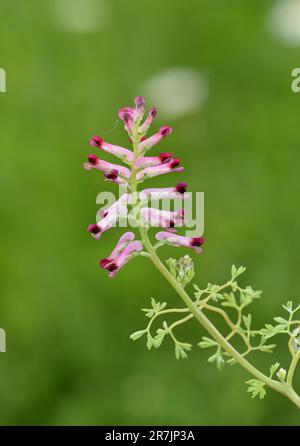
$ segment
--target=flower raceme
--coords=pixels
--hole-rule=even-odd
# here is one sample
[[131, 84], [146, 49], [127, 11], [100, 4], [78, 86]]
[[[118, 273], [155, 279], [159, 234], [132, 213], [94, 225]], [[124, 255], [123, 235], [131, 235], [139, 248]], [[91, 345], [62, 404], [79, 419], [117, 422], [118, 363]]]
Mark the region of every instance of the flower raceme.
[[[191, 238], [175, 234], [177, 227], [183, 227], [185, 223], [184, 210], [161, 210], [145, 206], [152, 199], [163, 199], [170, 200], [174, 199], [185, 200], [188, 196], [187, 191], [187, 184], [183, 182], [177, 183], [176, 187], [152, 188], [137, 191], [137, 185], [150, 178], [173, 172], [181, 172], [185, 169], [180, 165], [180, 159], [174, 156], [172, 151], [162, 152], [157, 156], [144, 156], [148, 151], [171, 133], [173, 128], [166, 126], [161, 126], [158, 132], [148, 137], [146, 135], [157, 113], [156, 107], [151, 108], [143, 122], [145, 110], [145, 99], [139, 95], [134, 102], [134, 107], [127, 106], [120, 109], [118, 113], [119, 119], [124, 122], [124, 127], [128, 134], [133, 150], [118, 146], [105, 141], [99, 136], [93, 136], [90, 141], [91, 146], [95, 147], [107, 153], [115, 156], [128, 166], [106, 162], [94, 154], [88, 155], [88, 161], [83, 165], [86, 170], [96, 169], [104, 173], [105, 180], [126, 186], [128, 193], [123, 194], [116, 202], [98, 214], [100, 218], [97, 223], [89, 225], [87, 229], [94, 239], [99, 239], [104, 232], [116, 225], [119, 220], [128, 215], [128, 207], [131, 207], [138, 227], [162, 227], [166, 232], [159, 232], [156, 237], [160, 244], [169, 244], [174, 246], [189, 247], [197, 253], [202, 252], [201, 246], [205, 240], [201, 237]], [[109, 277], [113, 277], [124, 265], [138, 254], [143, 254], [143, 241], [135, 241], [133, 232], [126, 232], [120, 239], [110, 256], [100, 261], [100, 267], [109, 272]]]
[[126, 183], [125, 179], [126, 180], [130, 179], [131, 173], [129, 169], [123, 166], [118, 165], [107, 162], [100, 159], [97, 156], [93, 155], [89, 155], [88, 158], [88, 162], [84, 164], [85, 169], [89, 170], [93, 168], [94, 168], [103, 172], [107, 175], [111, 174], [113, 172], [117, 172], [117, 177], [119, 180], [114, 182], [119, 182], [120, 184], [125, 183]]

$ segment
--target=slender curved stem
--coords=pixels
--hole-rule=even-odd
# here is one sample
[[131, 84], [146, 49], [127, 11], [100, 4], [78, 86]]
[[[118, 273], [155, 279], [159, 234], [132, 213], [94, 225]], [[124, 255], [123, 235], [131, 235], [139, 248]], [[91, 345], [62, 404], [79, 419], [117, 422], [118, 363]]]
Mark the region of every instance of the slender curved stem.
[[183, 318], [178, 320], [170, 325], [169, 328], [171, 330], [177, 326], [193, 318], [194, 317], [193, 314], [189, 314], [189, 315]]
[[[149, 331], [152, 325], [159, 315], [160, 316], [164, 314], [177, 313], [182, 313], [189, 312], [189, 309], [187, 308], [183, 308], [181, 309], [168, 309], [160, 311], [152, 317], [147, 326], [147, 331]], [[190, 313], [189, 318], [194, 317]]]

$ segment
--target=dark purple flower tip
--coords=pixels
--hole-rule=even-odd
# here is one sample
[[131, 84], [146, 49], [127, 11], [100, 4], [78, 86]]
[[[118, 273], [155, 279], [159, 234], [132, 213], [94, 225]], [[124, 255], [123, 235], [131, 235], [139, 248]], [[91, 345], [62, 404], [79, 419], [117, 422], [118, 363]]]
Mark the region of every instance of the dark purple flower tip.
[[110, 272], [116, 271], [118, 268], [117, 264], [114, 262], [109, 262], [105, 267], [106, 270]]
[[118, 170], [116, 169], [112, 169], [109, 173], [105, 173], [104, 176], [106, 178], [112, 180], [116, 180], [118, 177]]
[[185, 211], [186, 210], [182, 209], [178, 211], [179, 215], [183, 218], [185, 215]]
[[170, 168], [175, 168], [179, 166], [180, 165], [180, 161], [182, 161], [178, 158], [173, 158], [171, 162], [170, 163]]
[[101, 228], [96, 224], [90, 224], [87, 229], [87, 231], [94, 235], [96, 235], [100, 233], [101, 232]]
[[173, 153], [169, 152], [162, 152], [164, 153], [160, 153], [159, 156], [160, 161], [163, 163], [170, 161], [173, 155]]
[[159, 133], [164, 137], [171, 133], [172, 132], [172, 128], [167, 126], [164, 126], [159, 129]]
[[175, 227], [175, 223], [174, 220], [170, 220], [169, 225], [170, 228], [174, 228]]
[[177, 184], [175, 188], [178, 193], [183, 194], [186, 192], [187, 188], [187, 186], [188, 186], [186, 182], [181, 182]]
[[196, 238], [192, 238], [191, 242], [191, 246], [199, 247], [204, 243], [205, 239], [202, 237], [194, 237]]
[[125, 112], [123, 115], [123, 119], [125, 123], [127, 123], [132, 120], [132, 115], [128, 113]]
[[93, 136], [90, 140], [90, 144], [95, 147], [101, 148], [103, 141], [103, 139], [98, 136]]
[[153, 107], [153, 109], [152, 107], [149, 111], [149, 115], [153, 118], [155, 118], [155, 117], [157, 113], [157, 109]]
[[99, 265], [101, 268], [110, 272], [112, 272], [118, 269], [118, 268], [117, 264], [110, 259], [109, 258], [105, 258], [101, 260], [100, 259]]
[[88, 159], [89, 163], [93, 165], [94, 166], [98, 164], [99, 160], [99, 158], [95, 155], [92, 154], [88, 156]]
[[99, 264], [100, 268], [105, 269], [106, 269], [106, 267], [111, 261], [111, 259], [107, 258], [103, 258], [105, 259], [101, 259], [99, 262]]

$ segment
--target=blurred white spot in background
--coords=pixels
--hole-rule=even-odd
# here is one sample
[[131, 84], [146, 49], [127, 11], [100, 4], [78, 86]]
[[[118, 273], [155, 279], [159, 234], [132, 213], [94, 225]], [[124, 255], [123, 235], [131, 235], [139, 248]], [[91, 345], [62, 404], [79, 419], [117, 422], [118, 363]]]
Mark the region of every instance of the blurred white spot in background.
[[196, 70], [184, 67], [174, 67], [158, 73], [148, 80], [141, 90], [147, 99], [148, 105], [155, 104], [159, 111], [160, 116], [164, 118], [178, 118], [196, 111], [201, 108], [208, 95], [208, 85], [202, 75]]
[[271, 12], [269, 20], [269, 26], [272, 32], [281, 38], [287, 43], [291, 45], [300, 45], [300, 0], [278, 0], [275, 4]]
[[71, 31], [85, 33], [101, 29], [106, 22], [107, 18], [107, 10], [106, 5], [103, 0], [51, 0], [53, 7], [53, 12], [56, 19], [63, 27]]

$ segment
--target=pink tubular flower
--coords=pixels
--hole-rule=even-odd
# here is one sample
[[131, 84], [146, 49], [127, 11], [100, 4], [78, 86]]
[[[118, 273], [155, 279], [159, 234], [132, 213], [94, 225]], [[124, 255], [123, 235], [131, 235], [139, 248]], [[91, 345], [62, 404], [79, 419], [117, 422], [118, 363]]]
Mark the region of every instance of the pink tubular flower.
[[103, 139], [98, 136], [95, 136], [91, 138], [90, 143], [93, 146], [103, 150], [104, 151], [118, 157], [118, 158], [123, 160], [125, 162], [130, 163], [134, 160], [134, 156], [133, 152], [125, 148], [105, 142]]
[[165, 137], [171, 133], [172, 132], [172, 128], [167, 126], [164, 126], [160, 128], [159, 132], [148, 138], [143, 140], [144, 141], [140, 142], [139, 147], [138, 149], [140, 154], [142, 154], [149, 150], [149, 149], [155, 145]]
[[152, 199], [174, 199], [178, 198], [182, 199], [186, 199], [188, 198], [188, 194], [186, 192], [187, 187], [187, 183], [178, 183], [175, 187], [159, 188], [151, 188], [142, 190], [139, 195], [141, 200], [154, 198]]
[[172, 158], [171, 161], [165, 163], [158, 166], [150, 167], [148, 167], [144, 169], [137, 174], [136, 179], [139, 181], [144, 181], [145, 179], [154, 177], [160, 175], [166, 174], [170, 172], [180, 172], [184, 170], [184, 168], [183, 167], [179, 167], [180, 163], [180, 159], [178, 158]]
[[137, 169], [149, 167], [153, 167], [159, 165], [169, 162], [173, 159], [173, 153], [169, 152], [163, 152], [158, 155], [160, 156], [148, 157], [144, 157], [142, 156], [138, 157], [133, 166]]
[[195, 237], [193, 238], [182, 236], [175, 234], [171, 234], [168, 232], [160, 232], [156, 234], [156, 239], [159, 241], [164, 241], [168, 244], [179, 247], [189, 247], [193, 249], [196, 253], [201, 253], [202, 251], [201, 245], [205, 242], [203, 241], [205, 241], [203, 237]]
[[131, 174], [130, 170], [126, 167], [110, 163], [107, 162], [100, 159], [95, 155], [89, 155], [88, 158], [88, 162], [84, 164], [84, 168], [88, 170], [94, 168], [103, 172], [107, 174], [111, 174], [112, 170], [115, 174], [117, 171], [117, 176], [121, 176], [120, 177], [128, 180], [130, 178]]
[[117, 256], [114, 254], [115, 249], [109, 258], [103, 259], [99, 262], [100, 267], [105, 270], [109, 271], [109, 277], [114, 277], [117, 273], [127, 262], [133, 258], [135, 252], [139, 252], [143, 250], [143, 246], [139, 241], [134, 241], [127, 244], [127, 245]]
[[89, 225], [87, 229], [91, 234], [93, 238], [98, 239], [100, 238], [102, 233], [106, 231], [115, 225], [119, 218], [126, 216], [128, 211], [126, 206], [119, 204], [120, 205], [116, 206], [109, 212], [98, 222], [94, 224]]
[[184, 222], [184, 210], [182, 209], [175, 211], [168, 211], [145, 207], [146, 208], [142, 208], [140, 213], [144, 221], [151, 227], [159, 227], [170, 228], [179, 227], [183, 226]]
[[124, 122], [124, 126], [127, 131], [129, 135], [132, 135], [133, 129], [133, 122], [134, 110], [130, 107], [123, 107], [125, 108], [121, 108], [118, 113], [119, 118]]
[[146, 119], [143, 124], [139, 127], [139, 131], [140, 133], [144, 133], [147, 132], [153, 121], [157, 113], [157, 109], [155, 108], [151, 108], [149, 111], [148, 115]]

